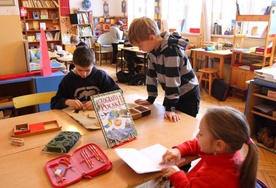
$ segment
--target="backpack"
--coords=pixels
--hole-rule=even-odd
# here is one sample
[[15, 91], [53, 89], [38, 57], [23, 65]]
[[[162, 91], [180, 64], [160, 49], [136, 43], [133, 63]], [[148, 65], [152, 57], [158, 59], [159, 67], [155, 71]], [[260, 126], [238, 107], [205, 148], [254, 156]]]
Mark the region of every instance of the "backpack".
[[145, 85], [145, 82], [146, 78], [145, 74], [137, 74], [135, 75], [129, 80], [128, 85], [137, 85], [135, 86], [140, 85]]
[[229, 86], [223, 79], [219, 79], [217, 78], [213, 80], [211, 94], [213, 97], [220, 101], [225, 101], [227, 97]]
[[122, 71], [122, 70], [116, 73], [116, 74], [118, 81], [118, 82], [122, 83], [126, 83], [130, 81], [131, 77], [130, 73], [126, 71]]

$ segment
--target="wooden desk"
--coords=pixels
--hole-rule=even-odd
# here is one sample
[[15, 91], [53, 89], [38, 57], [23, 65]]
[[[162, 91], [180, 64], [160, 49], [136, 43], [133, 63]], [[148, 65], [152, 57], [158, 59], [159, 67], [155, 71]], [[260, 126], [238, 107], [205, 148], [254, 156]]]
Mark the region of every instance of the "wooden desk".
[[[85, 129], [74, 120], [61, 110], [53, 110], [27, 115], [21, 116], [8, 119], [0, 120], [0, 139], [1, 143], [0, 158], [0, 187], [44, 187], [52, 187], [46, 173], [45, 166], [46, 162], [60, 155], [42, 153], [41, 151], [45, 144], [55, 136], [59, 132], [51, 132], [43, 134], [25, 137], [25, 145], [21, 147], [10, 145], [10, 136], [11, 130], [16, 124], [29, 123], [33, 123], [51, 120], [57, 120], [60, 125], [62, 125], [62, 130], [79, 131], [82, 135], [81, 139], [72, 149], [69, 154], [79, 147], [89, 143], [94, 143], [100, 146], [111, 161], [113, 165], [113, 170], [89, 180], [83, 179], [69, 187], [95, 187], [99, 188], [114, 187], [116, 188], [133, 187], [154, 178], [161, 176], [160, 172], [137, 175], [130, 167], [117, 156], [114, 149], [108, 148], [105, 142], [103, 134], [100, 130], [93, 131], [89, 131]], [[151, 115], [135, 120], [135, 124], [137, 128], [138, 134], [137, 139], [119, 147], [129, 147], [139, 149], [158, 143], [168, 148], [181, 143], [186, 140], [194, 138], [198, 131], [198, 120], [183, 113], [179, 113], [182, 119], [181, 122], [173, 123], [163, 119], [164, 110], [163, 106], [157, 104], [149, 106], [152, 112]], [[140, 96], [126, 96], [126, 100], [131, 102]], [[196, 158], [188, 156], [183, 164], [187, 163]]]
[[65, 66], [67, 69], [68, 71], [69, 69], [69, 65], [72, 63], [73, 59], [73, 55], [72, 54], [68, 54], [62, 57], [57, 57], [57, 60], [65, 64]]
[[196, 64], [197, 56], [201, 55], [206, 57], [204, 58], [206, 59], [204, 67], [207, 67], [208, 65], [208, 59], [209, 57], [218, 58], [220, 59], [219, 66], [219, 78], [223, 78], [223, 74], [224, 64], [226, 58], [231, 58], [232, 52], [229, 50], [223, 50], [207, 51], [203, 50], [205, 49], [200, 48], [196, 48], [194, 49], [190, 49], [192, 50], [193, 58], [193, 68], [195, 72], [196, 70]]
[[[137, 57], [142, 58], [144, 63], [145, 72], [146, 74], [147, 64], [147, 55], [148, 53], [144, 51], [139, 50], [139, 48], [137, 47], [124, 47], [119, 49], [121, 49], [121, 71], [123, 67], [124, 69], [124, 51], [126, 51], [135, 52], [137, 55]], [[117, 73], [117, 69], [116, 67], [116, 71]]]

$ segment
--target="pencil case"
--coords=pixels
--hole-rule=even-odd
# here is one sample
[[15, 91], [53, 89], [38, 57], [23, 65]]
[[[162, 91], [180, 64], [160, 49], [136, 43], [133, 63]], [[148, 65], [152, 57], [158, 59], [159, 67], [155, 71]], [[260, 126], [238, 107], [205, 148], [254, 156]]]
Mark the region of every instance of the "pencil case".
[[84, 178], [87, 179], [91, 179], [96, 176], [106, 173], [112, 169], [112, 163], [99, 146], [93, 143], [89, 143], [77, 149], [70, 155], [66, 154], [55, 158], [49, 161], [45, 165], [46, 173], [52, 185], [56, 188], [61, 188], [66, 187], [79, 181]]
[[68, 153], [73, 146], [74, 146], [81, 136], [82, 135], [78, 132], [68, 131], [62, 131], [57, 135], [49, 142], [45, 145], [47, 146], [45, 147], [47, 152], [62, 153]]

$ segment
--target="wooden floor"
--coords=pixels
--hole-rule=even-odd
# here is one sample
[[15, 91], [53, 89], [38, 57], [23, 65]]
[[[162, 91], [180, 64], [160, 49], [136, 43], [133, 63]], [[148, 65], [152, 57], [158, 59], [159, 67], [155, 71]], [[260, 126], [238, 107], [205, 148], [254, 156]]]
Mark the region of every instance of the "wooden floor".
[[[258, 178], [259, 178], [272, 188], [276, 188], [276, 155], [266, 150], [259, 147], [259, 159], [258, 174]], [[245, 102], [238, 98], [232, 97], [231, 96], [226, 99], [226, 101], [221, 102], [212, 97], [208, 96], [208, 95], [204, 90], [202, 91], [201, 92], [201, 96], [200, 111], [197, 117], [198, 118], [200, 119], [205, 112], [208, 107], [213, 106], [230, 106], [239, 110], [244, 113], [245, 106]], [[126, 84], [120, 84], [119, 82], [119, 85], [126, 94], [128, 93], [133, 94], [133, 93], [138, 94], [144, 97], [145, 98], [147, 98], [146, 86], [130, 86]], [[115, 65], [105, 64], [99, 67], [97, 63], [98, 68], [105, 70], [110, 76], [114, 78], [114, 80], [117, 80], [115, 70]], [[162, 89], [159, 89], [159, 95], [156, 101], [158, 103], [162, 103], [163, 99], [163, 93]], [[244, 156], [246, 153], [246, 149], [241, 150]]]

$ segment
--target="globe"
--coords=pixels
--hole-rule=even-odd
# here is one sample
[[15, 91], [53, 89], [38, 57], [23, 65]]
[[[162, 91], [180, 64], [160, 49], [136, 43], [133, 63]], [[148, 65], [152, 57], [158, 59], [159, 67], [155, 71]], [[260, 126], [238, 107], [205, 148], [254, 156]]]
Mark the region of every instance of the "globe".
[[83, 0], [82, 3], [82, 7], [87, 10], [88, 9], [91, 7], [91, 3], [90, 0]]

